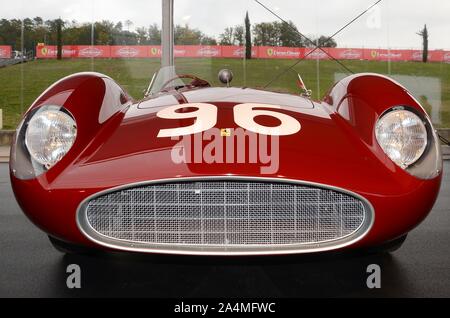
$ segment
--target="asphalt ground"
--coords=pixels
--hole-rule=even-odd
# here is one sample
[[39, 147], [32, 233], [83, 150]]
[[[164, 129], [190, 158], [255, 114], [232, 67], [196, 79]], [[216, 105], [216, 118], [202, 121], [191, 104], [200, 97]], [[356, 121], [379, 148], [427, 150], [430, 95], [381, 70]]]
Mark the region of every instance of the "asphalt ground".
[[[177, 298], [202, 297], [393, 297], [450, 297], [450, 172], [450, 162], [446, 160], [444, 181], [438, 201], [429, 217], [411, 233], [402, 248], [393, 254], [383, 255], [367, 255], [340, 253], [278, 257], [231, 258], [114, 254], [95, 256], [71, 256], [62, 254], [53, 249], [45, 234], [36, 228], [21, 212], [14, 198], [10, 185], [7, 164], [0, 164], [0, 297], [173, 297]], [[78, 264], [81, 269], [81, 289], [68, 289], [66, 283], [67, 275], [66, 270], [69, 264]], [[368, 275], [366, 271], [369, 264], [378, 264], [381, 269], [381, 289], [369, 289], [366, 284]]]

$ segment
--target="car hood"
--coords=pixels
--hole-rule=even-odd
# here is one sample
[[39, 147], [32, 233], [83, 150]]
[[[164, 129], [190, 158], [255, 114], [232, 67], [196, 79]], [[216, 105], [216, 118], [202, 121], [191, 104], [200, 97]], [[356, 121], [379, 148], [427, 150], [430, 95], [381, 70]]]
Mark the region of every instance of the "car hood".
[[370, 180], [382, 179], [386, 185], [382, 191], [393, 193], [401, 187], [392, 174], [377, 157], [369, 145], [330, 109], [330, 105], [312, 101], [303, 97], [248, 89], [211, 88], [195, 90], [183, 93], [186, 102], [191, 103], [203, 102], [215, 105], [218, 109], [218, 120], [216, 128], [238, 129], [233, 116], [233, 109], [237, 104], [254, 102], [280, 106], [283, 111], [301, 122], [301, 130], [298, 134], [279, 137], [279, 157], [272, 160], [278, 160], [276, 170], [262, 176], [261, 168], [270, 164], [232, 163], [207, 163], [203, 162], [173, 163], [173, 149], [181, 141], [168, 138], [158, 138], [158, 132], [162, 129], [187, 125], [178, 120], [171, 120], [168, 128], [168, 121], [157, 117], [157, 112], [167, 107], [181, 103], [180, 96], [166, 94], [134, 104], [122, 116], [117, 125], [110, 122], [111, 127], [99, 133], [73, 164], [59, 177], [54, 180], [61, 187], [80, 186], [81, 182], [87, 187], [94, 185], [99, 188], [116, 186], [144, 181], [207, 176], [248, 176], [299, 180], [331, 185], [359, 191], [380, 191], [379, 183], [366, 182], [363, 189], [359, 188], [361, 175]]

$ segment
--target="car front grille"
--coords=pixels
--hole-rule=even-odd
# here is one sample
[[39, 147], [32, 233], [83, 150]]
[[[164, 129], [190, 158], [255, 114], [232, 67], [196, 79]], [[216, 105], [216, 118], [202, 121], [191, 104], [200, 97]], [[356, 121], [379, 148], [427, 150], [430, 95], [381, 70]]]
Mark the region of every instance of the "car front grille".
[[95, 232], [98, 240], [106, 239], [119, 247], [125, 243], [143, 248], [181, 249], [185, 247], [207, 250], [211, 248], [217, 251], [224, 251], [279, 248], [292, 245], [299, 249], [317, 248], [324, 244], [338, 245], [348, 238], [362, 235], [372, 217], [370, 208], [365, 201], [355, 195], [329, 188], [290, 183], [247, 181], [192, 181], [142, 185], [99, 195], [85, 202], [81, 210], [85, 222], [80, 222], [93, 231], [84, 229], [84, 233]]

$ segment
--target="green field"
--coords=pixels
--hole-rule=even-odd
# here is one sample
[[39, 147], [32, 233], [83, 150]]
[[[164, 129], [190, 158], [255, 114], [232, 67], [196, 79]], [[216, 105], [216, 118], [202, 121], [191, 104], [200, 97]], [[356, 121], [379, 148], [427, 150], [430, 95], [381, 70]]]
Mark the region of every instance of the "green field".
[[[155, 59], [139, 60], [130, 60], [65, 60], [61, 61], [51, 60], [41, 60], [0, 69], [0, 108], [3, 109], [4, 129], [12, 129], [16, 127], [22, 114], [44, 89], [57, 80], [72, 73], [84, 71], [95, 71], [109, 75], [119, 83], [136, 99], [141, 98], [149, 82], [152, 75], [159, 67], [159, 60]], [[245, 68], [242, 60], [228, 59], [177, 59], [178, 73], [191, 73], [210, 81], [217, 86], [217, 73], [222, 68], [229, 68], [233, 70], [235, 77], [233, 85], [238, 86], [263, 87], [273, 76], [292, 64], [293, 60], [255, 60], [247, 61]], [[344, 73], [343, 69], [336, 63], [332, 61], [321, 61], [318, 68], [316, 61], [302, 61], [294, 70], [281, 77], [271, 88], [278, 91], [284, 91], [297, 92], [296, 85], [296, 72], [302, 74], [307, 86], [312, 89], [314, 98], [322, 97], [334, 82], [335, 73]], [[391, 64], [391, 74], [430, 77], [439, 83], [438, 90], [431, 93], [440, 97], [440, 117], [441, 123], [437, 127], [450, 127], [450, 64], [432, 63], [398, 62]], [[384, 74], [389, 74], [387, 62], [345, 61], [346, 65], [355, 72], [374, 72]], [[417, 96], [424, 104], [428, 112], [430, 108], [425, 97]], [[317, 79], [317, 71], [319, 71], [319, 83]]]

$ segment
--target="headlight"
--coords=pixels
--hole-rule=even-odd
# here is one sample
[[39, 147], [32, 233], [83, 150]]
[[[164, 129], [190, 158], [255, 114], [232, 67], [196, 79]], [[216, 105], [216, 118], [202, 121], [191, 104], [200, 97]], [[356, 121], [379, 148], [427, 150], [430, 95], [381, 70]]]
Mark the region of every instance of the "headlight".
[[25, 144], [31, 156], [35, 161], [49, 169], [65, 156], [72, 146], [76, 138], [77, 129], [74, 119], [68, 114], [60, 110], [60, 107], [55, 107], [51, 106], [39, 111], [29, 121], [25, 136]]
[[427, 146], [427, 130], [421, 118], [411, 111], [402, 109], [390, 111], [379, 119], [376, 125], [376, 138], [380, 146], [389, 157], [393, 161], [402, 168], [406, 168], [417, 161], [423, 154]]

